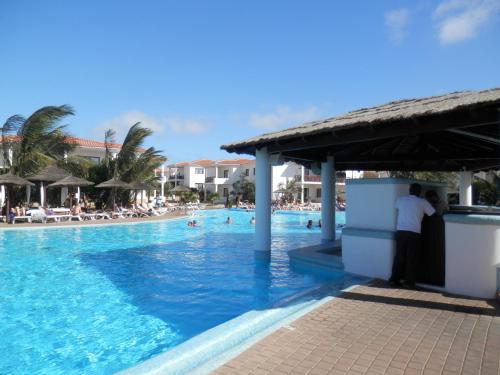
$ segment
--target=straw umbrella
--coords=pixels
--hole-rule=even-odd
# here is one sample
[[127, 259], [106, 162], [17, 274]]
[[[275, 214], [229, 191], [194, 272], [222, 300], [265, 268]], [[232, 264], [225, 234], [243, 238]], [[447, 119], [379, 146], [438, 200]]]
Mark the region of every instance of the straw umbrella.
[[115, 197], [116, 189], [120, 188], [123, 189], [130, 189], [131, 185], [117, 178], [113, 178], [109, 180], [108, 180], [97, 185], [95, 186], [98, 188], [108, 188], [112, 189], [113, 203], [113, 208], [114, 210], [115, 202]]
[[76, 194], [79, 201], [80, 196], [80, 187], [83, 186], [89, 186], [94, 185], [94, 183], [90, 181], [70, 175], [71, 176], [64, 177], [64, 178], [49, 185], [47, 186], [50, 187], [75, 187], [78, 189], [77, 190]]
[[172, 189], [168, 192], [175, 194], [173, 195], [177, 195], [178, 192], [180, 196], [181, 195], [184, 193], [192, 192], [190, 191], [192, 190], [188, 187], [183, 185], [177, 185]]
[[44, 182], [55, 182], [60, 180], [70, 175], [70, 173], [54, 164], [52, 164], [45, 168], [37, 174], [26, 178], [31, 181], [40, 182], [40, 204], [43, 208], [45, 201]]
[[171, 193], [181, 193], [190, 192], [191, 190], [190, 188], [183, 185], [179, 185], [170, 190]]
[[[12, 186], [34, 186], [34, 184], [27, 180], [21, 177], [15, 175], [9, 172], [8, 173], [0, 175], [0, 185], [3, 185], [7, 187]], [[7, 196], [6, 203], [6, 216], [8, 216], [10, 212], [10, 193], [11, 193], [10, 189], [6, 189], [7, 191], [6, 198]]]

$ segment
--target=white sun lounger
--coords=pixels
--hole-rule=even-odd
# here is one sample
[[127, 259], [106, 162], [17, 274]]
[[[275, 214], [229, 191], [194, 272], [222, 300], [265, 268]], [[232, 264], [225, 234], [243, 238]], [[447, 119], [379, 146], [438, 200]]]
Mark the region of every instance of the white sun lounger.
[[13, 225], [14, 223], [15, 225], [16, 221], [20, 220], [25, 221], [29, 223], [31, 223], [32, 217], [30, 216], [15, 216], [12, 221]]

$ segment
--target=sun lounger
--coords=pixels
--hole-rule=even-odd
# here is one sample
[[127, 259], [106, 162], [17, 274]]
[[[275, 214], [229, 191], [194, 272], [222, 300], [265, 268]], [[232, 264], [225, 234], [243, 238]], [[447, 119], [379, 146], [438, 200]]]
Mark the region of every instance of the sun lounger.
[[13, 224], [20, 220], [25, 221], [31, 224], [32, 218], [31, 216], [15, 216], [12, 221]]

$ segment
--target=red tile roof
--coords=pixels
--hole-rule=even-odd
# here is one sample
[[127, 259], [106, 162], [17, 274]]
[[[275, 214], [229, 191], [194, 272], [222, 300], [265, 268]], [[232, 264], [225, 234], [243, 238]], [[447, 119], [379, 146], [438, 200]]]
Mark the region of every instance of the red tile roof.
[[253, 163], [255, 159], [229, 159], [216, 161], [212, 160], [204, 159], [200, 159], [202, 160], [197, 160], [189, 162], [187, 161], [180, 162], [172, 164], [167, 167], [173, 167], [196, 166], [208, 167], [218, 165], [243, 165]]
[[[74, 145], [78, 147], [91, 148], [105, 148], [105, 143], [100, 141], [91, 140], [82, 138], [74, 137], [67, 137], [67, 143]], [[13, 142], [19, 141], [20, 137], [15, 135], [5, 137], [10, 141], [15, 141]], [[111, 149], [121, 149], [122, 145], [123, 144], [113, 143], [109, 145]], [[137, 149], [141, 152], [145, 151], [144, 147]], [[0, 141], [1, 144], [1, 138]]]
[[[82, 147], [91, 148], [105, 148], [105, 144], [104, 142], [91, 140], [80, 138], [72, 137], [67, 138], [67, 143]], [[110, 148], [121, 149], [122, 145], [121, 144], [113, 143], [115, 144], [110, 144]]]
[[222, 165], [243, 165], [250, 164], [254, 162], [254, 159], [228, 159], [226, 160], [221, 160], [217, 161], [217, 164]]
[[[103, 142], [85, 139], [81, 138], [73, 137], [69, 137], [68, 136], [67, 141], [68, 144], [72, 144], [76, 146], [91, 148], [105, 148], [105, 143]], [[5, 137], [10, 141], [12, 141], [16, 142], [20, 140], [20, 137], [15, 135]], [[114, 143], [116, 144], [111, 144], [111, 148], [121, 149], [122, 145], [118, 144]], [[1, 138], [0, 141], [1, 143]]]

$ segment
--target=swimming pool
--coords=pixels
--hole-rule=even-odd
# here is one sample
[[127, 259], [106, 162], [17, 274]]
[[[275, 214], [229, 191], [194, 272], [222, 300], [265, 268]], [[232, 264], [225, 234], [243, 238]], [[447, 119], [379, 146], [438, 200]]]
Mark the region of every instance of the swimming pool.
[[[319, 228], [308, 230], [305, 226], [308, 219], [319, 220], [319, 213], [304, 213], [293, 215], [273, 215], [272, 262], [266, 265], [253, 259], [253, 226], [248, 224], [252, 213], [215, 210], [200, 212], [196, 219], [201, 225], [196, 228], [187, 228], [186, 219], [121, 225], [0, 231], [0, 373], [60, 374], [93, 373], [111, 373], [127, 368], [172, 348], [200, 333], [252, 310], [263, 310], [295, 294], [326, 284], [337, 290], [355, 283], [357, 279], [342, 272], [321, 273], [290, 267], [286, 250], [321, 241]], [[222, 224], [229, 214], [235, 224]], [[336, 219], [342, 224], [343, 218], [341, 213]]]

